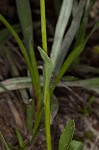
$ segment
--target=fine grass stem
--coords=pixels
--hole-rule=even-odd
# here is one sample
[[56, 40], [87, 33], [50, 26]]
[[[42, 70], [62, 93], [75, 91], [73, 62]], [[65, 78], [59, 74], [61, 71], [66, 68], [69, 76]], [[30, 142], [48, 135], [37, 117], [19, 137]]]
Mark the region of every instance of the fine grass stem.
[[0, 132], [0, 137], [3, 142], [6, 149], [7, 150], [11, 150], [6, 141], [1, 131]]
[[[47, 77], [46, 72], [47, 74], [46, 69], [46, 61], [45, 59], [44, 68], [43, 73], [45, 82], [43, 86], [44, 92], [44, 100], [45, 116], [45, 122], [46, 138], [47, 150], [52, 150], [51, 139], [50, 124], [50, 95], [49, 88], [47, 92], [46, 91], [46, 81]], [[40, 4], [41, 16], [41, 24], [42, 40], [42, 46], [45, 52], [48, 53], [47, 50], [47, 40], [46, 27], [46, 23], [45, 8], [45, 0], [40, 0]], [[44, 57], [46, 60], [47, 56], [46, 58]]]
[[46, 22], [45, 9], [45, 0], [40, 0], [40, 4], [41, 14], [41, 26], [42, 40], [42, 46], [43, 48], [46, 52], [47, 54], [47, 37], [46, 26]]

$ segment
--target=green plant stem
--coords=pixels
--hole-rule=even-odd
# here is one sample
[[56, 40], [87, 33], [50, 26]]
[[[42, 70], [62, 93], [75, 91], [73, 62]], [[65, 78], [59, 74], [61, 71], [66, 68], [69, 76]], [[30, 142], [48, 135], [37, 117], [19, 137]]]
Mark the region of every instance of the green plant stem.
[[[45, 123], [46, 137], [47, 150], [52, 150], [51, 139], [50, 124], [50, 92], [48, 91], [46, 96], [46, 92], [44, 89], [44, 101], [45, 115]], [[41, 25], [42, 39], [42, 46], [46, 53], [48, 53], [47, 50], [47, 40], [46, 27], [46, 23], [45, 8], [45, 0], [40, 0], [40, 4], [41, 14]], [[44, 72], [45, 76], [44, 76], [46, 79], [46, 73]], [[44, 70], [45, 70], [45, 64], [44, 66]]]
[[44, 113], [44, 109], [40, 109], [42, 110], [39, 112], [38, 118], [35, 124], [33, 130], [33, 134], [32, 132], [33, 136], [33, 140], [35, 137], [40, 124], [42, 117]]
[[43, 49], [46, 51], [47, 54], [47, 37], [46, 26], [46, 22], [45, 9], [45, 0], [40, 0], [40, 4], [41, 14], [41, 25], [42, 39], [42, 45]]
[[46, 98], [44, 98], [45, 103], [44, 101], [45, 113], [45, 126], [46, 134], [46, 138], [47, 150], [52, 150], [51, 139], [50, 125], [50, 92], [48, 92]]

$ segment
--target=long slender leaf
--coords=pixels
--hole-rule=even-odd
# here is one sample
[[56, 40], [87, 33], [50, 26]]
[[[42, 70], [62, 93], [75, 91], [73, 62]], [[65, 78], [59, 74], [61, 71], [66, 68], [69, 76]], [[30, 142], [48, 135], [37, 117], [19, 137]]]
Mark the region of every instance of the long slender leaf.
[[23, 0], [19, 1], [21, 0], [16, 0], [17, 11], [21, 26], [23, 35], [24, 37], [25, 45], [29, 53], [29, 45], [30, 37], [33, 44], [33, 26], [32, 17], [31, 13], [30, 4], [29, 0]]
[[84, 14], [82, 21], [80, 25], [80, 27], [78, 31], [77, 37], [75, 45], [75, 47], [84, 39], [87, 26], [89, 13], [90, 9], [92, 4], [90, 0], [87, 0], [86, 3], [85, 7]]
[[15, 128], [15, 130], [17, 137], [20, 147], [21, 148], [25, 147], [24, 146], [23, 138], [22, 137], [20, 132], [19, 129]]
[[59, 58], [59, 53], [61, 45], [63, 39], [64, 33], [66, 29], [67, 23], [68, 25], [69, 18], [71, 14], [72, 8], [73, 0], [63, 0], [63, 3], [62, 4], [60, 13], [59, 18], [57, 23], [56, 28], [54, 39], [51, 52], [51, 58], [53, 65], [53, 70], [55, 67], [56, 63], [58, 56]]
[[55, 95], [53, 94], [51, 97], [51, 106], [50, 119], [50, 124], [52, 124], [55, 117], [57, 115], [58, 109], [59, 108], [58, 101]]
[[[25, 45], [26, 47], [30, 58], [32, 70], [33, 76], [32, 78], [33, 82], [33, 88], [34, 94], [37, 100], [37, 105], [35, 106], [37, 111], [36, 110], [35, 115], [36, 117], [39, 112], [41, 107], [41, 101], [42, 103], [41, 99], [42, 99], [40, 84], [39, 75], [37, 65], [34, 49], [34, 47], [33, 43], [34, 45], [33, 41], [34, 43], [33, 36], [33, 24], [31, 11], [30, 4], [29, 0], [20, 0], [22, 1], [16, 0], [17, 9], [20, 22], [22, 30], [23, 35], [24, 37]], [[31, 121], [30, 119], [29, 123]], [[32, 112], [31, 110], [30, 112]]]
[[27, 127], [30, 134], [32, 132], [33, 124], [34, 110], [34, 99], [32, 98], [29, 105], [27, 105], [27, 115], [26, 118], [27, 116], [26, 124], [27, 122]]
[[63, 131], [61, 136], [60, 137], [58, 150], [68, 150], [68, 149], [70, 145], [70, 143], [73, 137], [75, 126], [75, 124], [73, 120], [70, 120]]
[[[0, 47], [3, 43], [4, 45], [4, 43], [11, 35], [11, 34], [7, 28], [5, 28], [0, 31], [0, 35], [3, 35], [1, 36], [0, 37]], [[15, 24], [17, 25], [12, 25], [13, 28], [16, 32], [17, 33], [21, 31], [20, 24]]]
[[80, 54], [84, 49], [87, 42], [90, 37], [93, 33], [99, 26], [99, 22], [97, 22], [97, 23], [92, 30], [88, 36], [74, 49], [68, 57], [64, 63], [61, 69], [54, 82], [51, 88], [51, 94], [52, 92], [61, 78], [67, 70], [71, 64]]
[[42, 93], [40, 85], [40, 81], [39, 74], [37, 66], [37, 64], [35, 56], [34, 50], [31, 39], [29, 42], [29, 47], [30, 57], [32, 69], [34, 78], [33, 77], [34, 82], [34, 86], [36, 90], [35, 96], [36, 96], [38, 101], [37, 104], [37, 114], [40, 110], [42, 101]]
[[[0, 46], [3, 45], [6, 40], [10, 38], [11, 34], [7, 28], [3, 28], [5, 29], [0, 30], [0, 35], [3, 35], [1, 36], [0, 37]], [[16, 25], [12, 25], [12, 27], [16, 32], [17, 33], [21, 32], [21, 28], [20, 24], [14, 24]], [[35, 31], [37, 29], [40, 27], [40, 22], [34, 22], [34, 27], [33, 25]]]
[[59, 52], [58, 50], [56, 57], [55, 55], [55, 61], [53, 70], [56, 75], [59, 71], [62, 65], [68, 51], [77, 32], [79, 28], [81, 19], [83, 14], [85, 3], [86, 5], [86, 0], [80, 0], [79, 4], [78, 5], [76, 10], [74, 11], [76, 11], [73, 18], [72, 22], [68, 30], [65, 35], [62, 44], [61, 42], [62, 47], [61, 45]]
[[1, 132], [0, 130], [0, 137], [6, 149], [7, 150], [11, 150], [6, 141], [2, 133]]
[[33, 85], [35, 85], [35, 81], [34, 74], [30, 59], [28, 55], [28, 53], [24, 45], [18, 35], [7, 21], [1, 14], [0, 16], [0, 22], [1, 20], [4, 24], [9, 30], [12, 34], [16, 40], [22, 52], [26, 62], [27, 66], [29, 70], [30, 75], [32, 79], [32, 84], [34, 87], [35, 95], [37, 96], [37, 100], [38, 100], [38, 96], [40, 96], [36, 93], [38, 90], [36, 92], [36, 87]]
[[40, 53], [42, 58], [44, 61], [44, 67], [45, 65], [44, 70], [45, 68], [44, 73], [44, 93], [45, 93], [44, 97], [46, 97], [46, 95], [47, 95], [49, 90], [50, 84], [52, 73], [52, 61], [51, 60], [46, 53], [42, 48], [38, 47]]
[[[98, 76], [97, 78], [92, 78], [88, 79], [80, 80], [76, 78], [69, 77], [65, 77], [67, 78], [63, 79], [63, 81], [61, 81], [56, 85], [59, 87], [63, 87], [67, 86], [74, 87], [80, 87], [91, 90], [97, 93], [98, 95], [99, 93], [99, 80]], [[32, 81], [30, 77], [16, 77], [18, 78], [8, 79], [4, 81], [0, 82], [0, 93], [5, 92], [10, 92], [12, 90], [22, 89], [26, 88], [30, 88], [32, 84]], [[41, 86], [43, 86], [43, 81], [41, 78]]]
[[28, 69], [29, 67], [30, 74], [32, 74], [32, 70], [31, 65], [28, 55], [28, 54], [24, 45], [18, 35], [12, 27], [2, 15], [0, 15], [0, 20], [8, 29], [14, 37], [16, 40], [23, 54], [27, 64]]
[[[19, 72], [17, 68], [15, 63], [14, 62], [13, 58], [9, 49], [7, 48], [9, 47], [3, 46], [2, 47], [3, 52], [11, 67], [11, 73], [12, 77], [16, 77], [19, 76]], [[20, 89], [19, 91], [22, 99], [25, 104], [28, 104], [29, 103], [29, 99], [28, 94], [26, 90], [27, 89]]]
[[38, 119], [37, 119], [33, 129], [32, 136], [33, 134], [33, 139], [34, 139], [38, 130], [41, 120], [42, 117], [44, 113], [44, 109], [41, 109], [40, 113], [39, 111]]

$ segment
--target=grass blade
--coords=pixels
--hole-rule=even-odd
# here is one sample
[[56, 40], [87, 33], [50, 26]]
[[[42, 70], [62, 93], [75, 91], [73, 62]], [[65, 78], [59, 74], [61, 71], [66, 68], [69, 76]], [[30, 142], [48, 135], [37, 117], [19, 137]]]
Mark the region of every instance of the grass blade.
[[27, 105], [27, 112], [26, 116], [27, 118], [26, 122], [27, 124], [27, 128], [30, 134], [32, 132], [33, 124], [34, 110], [34, 99], [32, 98], [29, 105]]
[[44, 114], [44, 109], [45, 108], [41, 109], [40, 113], [39, 111], [38, 119], [37, 119], [33, 129], [32, 136], [33, 134], [33, 139], [34, 139], [38, 130], [42, 117]]
[[20, 147], [20, 148], [24, 148], [24, 144], [23, 139], [20, 132], [16, 127], [15, 130], [17, 137]]
[[29, 0], [23, 0], [19, 1], [21, 0], [16, 0], [17, 11], [21, 26], [23, 35], [24, 37], [24, 42], [28, 52], [29, 52], [29, 43], [31, 37], [31, 39], [33, 44], [33, 26], [32, 17], [31, 13], [30, 4]]
[[[50, 85], [51, 78], [52, 76], [52, 61], [51, 60], [46, 53], [42, 48], [38, 47], [39, 51], [41, 56], [44, 61], [44, 95], [45, 93], [44, 98], [45, 96], [44, 100], [45, 98], [46, 100], [46, 96], [48, 93]], [[45, 101], [44, 103], [46, 103]]]
[[51, 88], [51, 94], [52, 92], [61, 78], [67, 70], [71, 64], [80, 54], [84, 49], [87, 42], [92, 34], [99, 26], [99, 22], [97, 22], [97, 23], [92, 30], [88, 36], [74, 49], [68, 57], [64, 63], [61, 69], [54, 82]]
[[77, 32], [79, 28], [81, 19], [83, 14], [84, 9], [86, 2], [86, 0], [80, 0], [80, 1], [75, 11], [75, 13], [73, 19], [69, 28], [65, 35], [62, 43], [61, 44], [60, 50], [58, 51], [56, 56], [55, 59], [54, 67], [53, 69], [55, 74], [57, 74], [59, 71], [62, 65], [68, 51], [70, 47]]
[[66, 27], [68, 23], [69, 19], [72, 9], [73, 0], [63, 0], [63, 3], [62, 4], [60, 13], [59, 18], [57, 23], [56, 28], [54, 39], [51, 52], [51, 58], [53, 65], [53, 70], [54, 70], [58, 56], [59, 56], [59, 53], [63, 38], [65, 30], [66, 30]]
[[[3, 35], [1, 36], [0, 37], [0, 45], [3, 45], [6, 40], [11, 36], [11, 34], [7, 28], [4, 29], [3, 28], [0, 32], [0, 35]], [[17, 33], [21, 31], [20, 25], [18, 24], [14, 25], [12, 25], [13, 28]]]
[[87, 0], [85, 7], [84, 14], [80, 27], [78, 32], [76, 40], [75, 47], [84, 39], [85, 35], [88, 22], [88, 18], [90, 10], [92, 3], [91, 4], [90, 0]]
[[31, 63], [33, 74], [34, 86], [36, 90], [35, 95], [36, 96], [38, 101], [37, 102], [36, 111], [37, 109], [36, 116], [38, 114], [41, 108], [42, 98], [42, 93], [40, 85], [40, 81], [39, 74], [37, 66], [37, 64], [35, 56], [34, 49], [32, 43], [32, 41], [29, 42], [29, 47], [30, 57]]
[[[12, 77], [18, 77], [19, 76], [19, 72], [17, 68], [15, 63], [14, 62], [13, 58], [10, 51], [6, 46], [2, 46], [2, 48], [3, 52], [11, 67], [11, 73]], [[29, 99], [28, 94], [26, 90], [27, 89], [20, 89], [19, 91], [22, 99], [25, 104], [28, 104], [29, 103]]]
[[60, 137], [59, 141], [59, 145], [58, 150], [68, 150], [70, 143], [73, 137], [75, 126], [74, 120], [70, 120], [67, 124]]
[[2, 133], [1, 132], [0, 130], [0, 137], [6, 149], [7, 150], [11, 150], [6, 141]]
[[[88, 79], [80, 80], [76, 78], [71, 77], [67, 77], [61, 81], [56, 85], [59, 87], [63, 87], [67, 86], [74, 87], [81, 87], [86, 89], [91, 90], [97, 93], [98, 95], [99, 93], [99, 80], [98, 76], [97, 78], [92, 78]], [[30, 77], [16, 77], [18, 78], [8, 79], [4, 81], [0, 82], [0, 93], [6, 92], [10, 92], [11, 90], [15, 90], [27, 88], [30, 88], [32, 84], [32, 81]], [[43, 81], [41, 78], [41, 86], [43, 86]]]
[[0, 15], [0, 20], [8, 29], [16, 40], [23, 54], [27, 64], [28, 69], [29, 69], [31, 75], [32, 71], [31, 64], [29, 59], [28, 54], [25, 47], [24, 46], [24, 45], [18, 35], [12, 27], [2, 15]]

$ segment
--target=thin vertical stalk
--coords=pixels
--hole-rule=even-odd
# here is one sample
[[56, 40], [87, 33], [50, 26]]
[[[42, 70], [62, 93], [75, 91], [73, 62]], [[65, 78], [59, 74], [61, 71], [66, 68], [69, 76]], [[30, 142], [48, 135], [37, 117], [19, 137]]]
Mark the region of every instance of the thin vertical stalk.
[[42, 45], [43, 49], [46, 51], [47, 54], [47, 37], [46, 26], [46, 22], [45, 9], [45, 0], [40, 0], [40, 4], [41, 14], [41, 25], [42, 39]]
[[[49, 91], [47, 95], [48, 96], [44, 96], [44, 100], [45, 114], [45, 123], [46, 137], [47, 150], [52, 150], [51, 139], [50, 124], [50, 93]], [[42, 46], [46, 53], [48, 53], [47, 50], [47, 38], [46, 27], [46, 23], [45, 8], [45, 0], [40, 0], [40, 4], [41, 14], [41, 25], [42, 39]], [[43, 94], [45, 95], [45, 93]], [[45, 69], [45, 66], [44, 67]]]
[[45, 103], [44, 101], [45, 113], [45, 126], [46, 134], [46, 138], [47, 150], [52, 150], [51, 137], [50, 124], [50, 93], [49, 91], [46, 97], [47, 98], [44, 98]]

